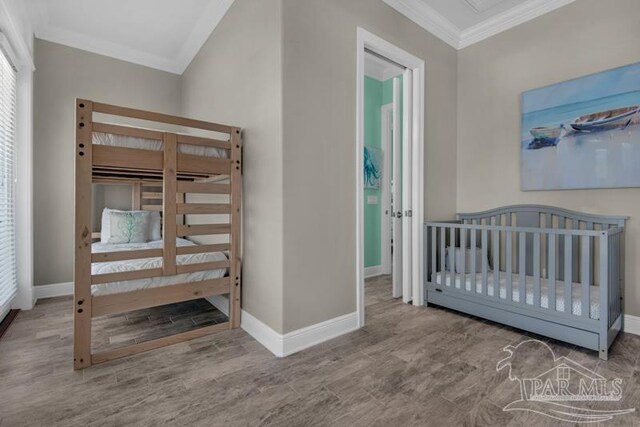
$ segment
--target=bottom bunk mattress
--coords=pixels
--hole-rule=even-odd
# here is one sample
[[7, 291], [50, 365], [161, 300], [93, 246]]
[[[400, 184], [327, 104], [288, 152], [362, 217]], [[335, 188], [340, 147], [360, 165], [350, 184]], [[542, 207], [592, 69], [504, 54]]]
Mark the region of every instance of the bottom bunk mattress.
[[[165, 286], [221, 278], [227, 275], [227, 268], [216, 269], [179, 274], [174, 276], [164, 276], [92, 285], [92, 294], [96, 296], [112, 294]], [[92, 275], [100, 274], [115, 273], [147, 269], [162, 268], [162, 257], [121, 261], [92, 263]], [[149, 249], [158, 249], [163, 247], [163, 240], [142, 243], [128, 244], [116, 244], [92, 243], [92, 252], [97, 253]], [[229, 258], [222, 252], [212, 252], [183, 255], [177, 256], [176, 261], [177, 265], [195, 264], [227, 260]], [[185, 239], [178, 238], [175, 246], [195, 246], [195, 243]]]
[[[582, 284], [578, 283], [572, 283], [572, 314], [578, 316], [582, 316]], [[599, 286], [590, 286], [590, 318], [595, 319], [600, 319]], [[561, 312], [565, 312], [564, 286], [564, 281], [556, 281], [556, 311]], [[549, 302], [548, 281], [544, 278], [540, 278], [540, 306], [544, 308], [549, 308]], [[533, 276], [525, 276], [526, 304], [534, 306], [534, 280]], [[451, 274], [448, 270], [447, 272], [437, 272], [435, 283], [439, 285], [450, 287], [452, 282]], [[499, 291], [500, 299], [506, 300], [507, 296], [506, 282], [507, 276], [507, 272], [499, 271]], [[520, 302], [519, 274], [512, 274], [512, 297], [514, 302]], [[487, 275], [487, 294], [490, 296], [495, 296], [494, 289], [494, 276], [491, 270]], [[483, 277], [482, 273], [476, 273], [476, 293], [483, 293], [482, 282]], [[472, 274], [469, 273], [465, 275], [465, 289], [470, 292], [472, 288]], [[462, 275], [459, 273], [455, 273], [455, 288], [461, 289]]]

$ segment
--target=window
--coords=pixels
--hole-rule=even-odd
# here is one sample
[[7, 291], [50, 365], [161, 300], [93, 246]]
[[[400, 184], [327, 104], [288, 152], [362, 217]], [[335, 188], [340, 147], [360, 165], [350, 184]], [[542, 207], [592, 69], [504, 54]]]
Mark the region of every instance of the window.
[[16, 176], [15, 135], [16, 113], [16, 83], [17, 73], [10, 61], [10, 57], [7, 50], [2, 49], [3, 45], [0, 45], [0, 321], [4, 318], [17, 291], [15, 233], [15, 194]]

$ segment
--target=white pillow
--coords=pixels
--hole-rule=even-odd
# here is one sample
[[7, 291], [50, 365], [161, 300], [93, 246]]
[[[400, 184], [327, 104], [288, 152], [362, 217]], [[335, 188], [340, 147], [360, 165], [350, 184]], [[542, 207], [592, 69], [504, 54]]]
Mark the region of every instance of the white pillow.
[[149, 240], [150, 222], [150, 212], [146, 211], [129, 211], [125, 212], [110, 212], [110, 231], [108, 243], [113, 244], [144, 243]]
[[[465, 274], [474, 273], [482, 273], [482, 248], [476, 248], [475, 253], [475, 265], [476, 271], [472, 273], [471, 266], [472, 248], [466, 248], [464, 253], [465, 257]], [[455, 253], [455, 269], [456, 273], [462, 273], [462, 259], [463, 253], [461, 248], [457, 247], [447, 247], [447, 252], [445, 260], [445, 267], [448, 272], [450, 270], [449, 257], [451, 253]], [[488, 269], [490, 269], [489, 260], [487, 260]]]
[[151, 241], [156, 241], [162, 239], [161, 232], [161, 217], [160, 212], [154, 211], [150, 211], [150, 229], [149, 236]]
[[[152, 241], [161, 240], [161, 217], [159, 212], [151, 211], [131, 211], [134, 212], [148, 212], [150, 215], [148, 239]], [[110, 214], [113, 212], [127, 212], [121, 210], [106, 208], [104, 208], [101, 220], [101, 243], [108, 243], [111, 232], [111, 223]]]

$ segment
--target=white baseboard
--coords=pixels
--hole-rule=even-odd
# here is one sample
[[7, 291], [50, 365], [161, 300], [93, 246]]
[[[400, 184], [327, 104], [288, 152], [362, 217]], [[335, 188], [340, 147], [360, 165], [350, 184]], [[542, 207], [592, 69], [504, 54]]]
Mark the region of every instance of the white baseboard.
[[[241, 315], [242, 319], [241, 327], [278, 357], [284, 357], [325, 341], [357, 329], [357, 312], [342, 316], [282, 335], [278, 333], [262, 322], [243, 310]], [[34, 286], [34, 295], [36, 300], [56, 297], [73, 295], [73, 282]], [[624, 332], [640, 336], [640, 316], [624, 315]], [[205, 298], [228, 317], [229, 312], [228, 298], [221, 295]], [[372, 276], [367, 276], [367, 269], [365, 269], [365, 277], [373, 277], [379, 274], [375, 270]], [[381, 269], [381, 266], [368, 267], [372, 269]]]
[[245, 331], [277, 357], [284, 357], [284, 342], [283, 335], [277, 332], [244, 310], [242, 310], [241, 317], [241, 328]]
[[215, 296], [206, 297], [205, 299], [212, 304], [216, 308], [227, 316], [229, 316], [229, 302], [228, 298], [222, 295], [213, 295]]
[[[241, 314], [241, 327], [261, 344], [278, 357], [285, 357], [320, 343], [358, 329], [357, 313], [355, 312], [284, 334], [280, 334], [244, 310]], [[228, 316], [228, 297], [219, 295], [206, 299], [213, 305]]]
[[631, 334], [640, 335], [640, 317], [636, 316], [629, 315], [625, 315], [624, 318], [624, 332], [630, 333]]
[[378, 266], [374, 266], [366, 267], [364, 268], [364, 272], [365, 278], [369, 278], [379, 276], [383, 274], [382, 267], [382, 265], [376, 265]]
[[45, 285], [34, 286], [34, 296], [35, 300], [42, 299], [65, 296], [73, 295], [74, 289], [74, 282], [64, 282], [66, 283], [61, 283]]
[[352, 312], [332, 319], [290, 332], [284, 335], [283, 344], [283, 355], [287, 356], [334, 338], [359, 329], [357, 312]]

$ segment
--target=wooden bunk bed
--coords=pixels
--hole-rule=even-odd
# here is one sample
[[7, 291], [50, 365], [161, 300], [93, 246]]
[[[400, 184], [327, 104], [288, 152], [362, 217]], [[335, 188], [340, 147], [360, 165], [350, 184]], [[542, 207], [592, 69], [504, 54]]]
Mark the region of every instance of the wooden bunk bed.
[[[76, 103], [76, 171], [74, 312], [74, 370], [100, 363], [238, 327], [240, 323], [241, 272], [241, 222], [242, 154], [241, 128], [78, 99]], [[229, 321], [100, 353], [91, 353], [91, 326], [93, 318], [208, 297], [229, 293]], [[133, 209], [162, 211], [162, 241], [157, 248], [92, 253], [92, 240], [97, 237], [92, 229], [92, 183], [123, 183], [132, 185]], [[97, 287], [116, 282], [121, 283], [143, 279], [179, 278], [188, 273], [208, 271], [225, 268], [225, 277], [101, 294], [94, 291]], [[145, 259], [160, 259], [159, 267], [99, 274], [92, 274], [92, 264]], [[94, 144], [94, 133], [98, 133], [160, 142], [155, 150], [136, 147]], [[182, 131], [178, 133], [94, 121], [94, 113], [160, 124], [164, 129], [171, 124]], [[177, 245], [180, 236], [228, 235], [228, 243]], [[196, 225], [177, 221], [177, 217], [185, 215], [228, 215], [228, 222]], [[228, 255], [221, 261], [182, 264], [176, 260], [182, 256], [225, 251]], [[187, 194], [219, 195], [226, 197], [227, 203], [187, 203]], [[222, 151], [225, 155], [213, 156], [183, 151], [187, 147]], [[183, 129], [197, 129], [198, 135], [183, 133]], [[212, 138], [199, 136], [206, 131], [217, 136]]]

